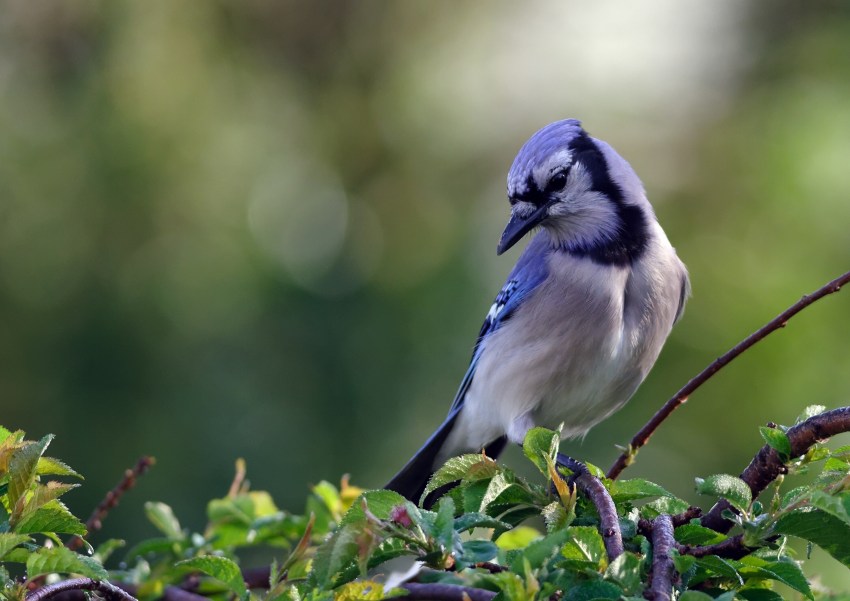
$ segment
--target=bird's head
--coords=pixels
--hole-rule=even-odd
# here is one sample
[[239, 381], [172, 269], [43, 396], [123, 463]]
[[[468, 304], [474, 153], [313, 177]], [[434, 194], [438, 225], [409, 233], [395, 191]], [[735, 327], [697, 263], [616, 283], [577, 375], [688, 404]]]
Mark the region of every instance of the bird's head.
[[631, 261], [641, 252], [646, 243], [649, 222], [654, 217], [640, 181], [629, 165], [606, 143], [592, 138], [583, 130], [579, 121], [571, 119], [550, 124], [538, 131], [523, 145], [515, 159], [508, 175], [507, 188], [511, 209], [511, 216], [497, 248], [498, 255], [510, 248], [533, 229], [539, 226], [547, 233], [553, 246], [578, 254], [585, 254], [601, 262], [617, 263]]

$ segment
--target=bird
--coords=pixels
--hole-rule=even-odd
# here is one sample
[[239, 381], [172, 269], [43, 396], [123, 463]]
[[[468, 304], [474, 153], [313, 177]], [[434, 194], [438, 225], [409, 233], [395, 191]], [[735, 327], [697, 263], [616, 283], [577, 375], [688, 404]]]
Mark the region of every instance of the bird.
[[492, 304], [477, 337], [470, 363], [446, 417], [421, 448], [384, 487], [418, 503], [430, 477], [449, 457], [482, 451], [495, 459], [509, 442], [521, 445], [528, 430], [538, 426], [561, 430], [562, 439], [578, 438], [619, 409], [630, 399], [650, 371], [675, 323], [680, 319], [691, 290], [688, 272], [662, 229], [636, 172], [608, 143], [590, 136], [576, 118], [552, 122], [533, 134], [520, 149], [509, 170], [506, 183], [511, 215], [496, 248], [498, 256], [535, 231]]

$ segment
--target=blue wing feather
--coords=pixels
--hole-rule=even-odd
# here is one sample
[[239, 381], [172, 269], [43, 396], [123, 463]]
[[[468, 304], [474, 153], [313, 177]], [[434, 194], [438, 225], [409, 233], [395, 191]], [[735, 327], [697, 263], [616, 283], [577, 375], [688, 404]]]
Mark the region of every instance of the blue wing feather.
[[513, 314], [527, 296], [532, 293], [546, 277], [548, 270], [546, 257], [548, 248], [544, 235], [538, 234], [528, 246], [509, 275], [505, 284], [497, 295], [480, 330], [473, 352], [471, 360], [449, 412], [449, 416], [462, 405], [472, 381], [477, 363], [480, 357], [483, 341], [502, 326]]
[[[447, 438], [461, 410], [474, 376], [477, 364], [484, 349], [484, 342], [508, 320], [522, 303], [540, 284], [548, 276], [547, 263], [548, 245], [543, 234], [538, 234], [524, 251], [496, 298], [487, 315], [479, 333], [470, 363], [447, 416], [439, 427], [419, 450], [385, 487], [398, 492], [414, 502], [418, 502], [434, 468], [434, 461]], [[497, 456], [504, 446], [505, 436], [490, 443], [487, 447], [488, 455]]]

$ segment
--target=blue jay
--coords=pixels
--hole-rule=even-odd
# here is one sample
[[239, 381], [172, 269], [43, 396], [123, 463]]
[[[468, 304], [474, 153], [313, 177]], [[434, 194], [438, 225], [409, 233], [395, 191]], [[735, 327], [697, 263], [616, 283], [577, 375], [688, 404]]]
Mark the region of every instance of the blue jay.
[[575, 119], [552, 122], [534, 134], [521, 148], [510, 169], [506, 186], [512, 214], [496, 249], [499, 256], [533, 230], [539, 230], [525, 249], [490, 308], [479, 334], [470, 364], [446, 418], [424, 445], [386, 486], [417, 502], [433, 472], [452, 456], [483, 450], [491, 457], [497, 456], [508, 441], [521, 444], [528, 430], [539, 425], [555, 430], [563, 422], [562, 438], [578, 437], [625, 405], [649, 372], [673, 326], [681, 316], [691, 287], [686, 270], [656, 219], [639, 178], [627, 162], [607, 143], [590, 137]]

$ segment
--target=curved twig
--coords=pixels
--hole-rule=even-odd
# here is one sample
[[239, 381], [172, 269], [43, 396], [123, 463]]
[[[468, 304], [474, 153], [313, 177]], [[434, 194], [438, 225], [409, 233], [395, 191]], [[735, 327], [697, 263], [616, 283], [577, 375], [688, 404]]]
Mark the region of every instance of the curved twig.
[[645, 445], [658, 427], [672, 412], [687, 401], [690, 395], [722, 368], [769, 334], [785, 326], [789, 319], [819, 299], [839, 291], [843, 285], [850, 283], [850, 272], [847, 272], [810, 294], [804, 296], [797, 302], [717, 359], [691, 380], [666, 402], [662, 407], [633, 437], [627, 450], [620, 455], [607, 473], [608, 479], [616, 479], [619, 475], [632, 461], [638, 449]]
[[408, 594], [401, 596], [387, 598], [389, 599], [443, 601], [477, 601], [490, 601], [496, 596], [495, 592], [486, 590], [456, 585], [437, 583], [406, 583], [398, 587], [406, 590]]
[[602, 535], [609, 561], [612, 561], [623, 553], [624, 549], [617, 511], [613, 501], [607, 490], [599, 479], [592, 475], [584, 464], [566, 455], [557, 453], [557, 462], [573, 471], [574, 475], [572, 479], [575, 484], [591, 501], [595, 505], [600, 518], [600, 530]]
[[[791, 448], [791, 457], [795, 458], [803, 455], [815, 444], [838, 434], [850, 431], [850, 407], [843, 407], [814, 416], [791, 428], [786, 432]], [[785, 468], [785, 462], [774, 449], [765, 444], [740, 476], [749, 486], [754, 500]], [[702, 525], [720, 532], [727, 532], [734, 524], [722, 517], [723, 511], [733, 507], [724, 499], [717, 502], [701, 521]]]
[[671, 551], [675, 544], [673, 533], [673, 523], [670, 515], [663, 514], [654, 519], [652, 526], [652, 566], [649, 587], [644, 596], [651, 601], [670, 601], [672, 594], [672, 584], [675, 571]]
[[729, 559], [739, 559], [753, 552], [755, 549], [747, 547], [743, 543], [743, 535], [738, 535], [715, 544], [702, 546], [693, 546], [676, 544], [676, 549], [682, 554], [690, 555], [698, 558], [713, 555]]
[[[88, 536], [101, 529], [103, 521], [111, 509], [115, 507], [126, 492], [135, 486], [136, 480], [155, 464], [155, 459], [150, 456], [142, 456], [133, 468], [125, 470], [123, 478], [113, 489], [108, 492], [104, 498], [97, 506], [85, 524]], [[69, 540], [66, 546], [74, 551], [83, 545], [83, 538], [76, 536]]]
[[95, 591], [102, 595], [109, 601], [137, 601], [133, 596], [116, 586], [104, 581], [98, 581], [87, 578], [78, 578], [64, 581], [42, 587], [26, 595], [26, 601], [46, 601], [58, 595], [72, 591]]

